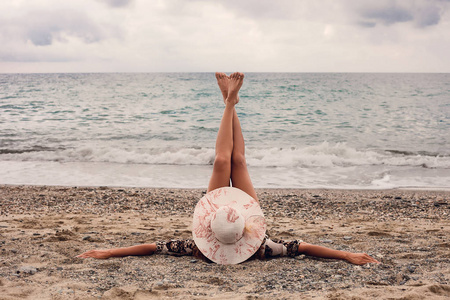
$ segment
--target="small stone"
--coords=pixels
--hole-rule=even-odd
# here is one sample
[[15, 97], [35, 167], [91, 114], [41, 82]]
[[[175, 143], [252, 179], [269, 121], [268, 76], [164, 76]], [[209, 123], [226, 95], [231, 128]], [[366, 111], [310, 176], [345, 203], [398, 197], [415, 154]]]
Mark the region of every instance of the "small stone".
[[11, 249], [11, 252], [15, 254], [18, 252], [16, 249]]
[[325, 243], [333, 243], [333, 241], [328, 239], [321, 239], [320, 242]]
[[344, 236], [343, 239], [347, 241], [352, 240], [352, 236]]
[[197, 263], [199, 261], [194, 259], [189, 261], [191, 262], [189, 263]]
[[23, 266], [18, 269], [19, 274], [20, 273], [24, 273], [32, 275], [36, 273], [38, 271], [37, 268], [36, 268], [32, 266]]
[[407, 269], [410, 273], [414, 273], [416, 269], [416, 267], [412, 265], [408, 265], [407, 268]]
[[82, 240], [84, 241], [88, 241], [92, 240], [92, 237], [89, 235], [87, 235], [83, 237]]

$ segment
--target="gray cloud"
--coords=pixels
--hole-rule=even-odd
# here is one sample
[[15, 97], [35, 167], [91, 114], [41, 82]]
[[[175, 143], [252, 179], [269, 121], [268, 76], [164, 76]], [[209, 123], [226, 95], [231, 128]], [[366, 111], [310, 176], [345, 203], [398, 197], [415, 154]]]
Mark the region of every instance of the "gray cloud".
[[103, 2], [112, 7], [125, 7], [130, 5], [135, 0], [101, 0], [99, 1]]
[[[301, 7], [305, 7], [301, 1], [285, 0], [278, 0], [275, 4], [273, 0], [244, 0], [246, 1], [238, 0], [218, 0], [215, 2], [221, 3], [224, 8], [231, 10], [239, 15], [249, 17], [253, 19], [279, 19], [284, 20], [289, 19], [293, 19], [300, 16], [303, 11]], [[193, 0], [200, 2], [211, 2], [207, 0]]]
[[372, 28], [376, 26], [376, 22], [366, 21], [361, 21], [356, 23], [358, 24], [358, 25], [362, 27], [371, 28]]
[[436, 25], [440, 22], [441, 18], [447, 7], [446, 1], [438, 0], [429, 0], [427, 1], [389, 1], [366, 4], [359, 7], [358, 11], [360, 20], [356, 23], [363, 27], [373, 27], [379, 24], [386, 26], [393, 25], [397, 23], [404, 23], [408, 22], [420, 28], [423, 28]]
[[[441, 18], [448, 6], [450, 0], [393, 0], [359, 1], [350, 0], [313, 2], [309, 1], [281, 0], [277, 1], [275, 6], [273, 1], [267, 0], [218, 0], [214, 3], [220, 3], [224, 9], [234, 12], [237, 16], [244, 16], [256, 20], [308, 20], [316, 22], [331, 22], [341, 18], [364, 27], [369, 28], [375, 27], [378, 24], [385, 26], [390, 26], [399, 23], [410, 23], [420, 28], [436, 25], [440, 22]], [[171, 10], [179, 8], [189, 2], [210, 2], [206, 0], [200, 0], [182, 1], [179, 0], [171, 2]]]
[[56, 40], [63, 42], [65, 41], [65, 35], [77, 37], [86, 43], [92, 43], [102, 40], [104, 37], [99, 27], [84, 14], [76, 11], [62, 10], [63, 11], [41, 12], [34, 12], [22, 20], [16, 20], [17, 23], [27, 22], [23, 26], [25, 29], [25, 38], [37, 46], [49, 46]]
[[393, 7], [385, 6], [387, 7], [378, 8], [370, 10], [364, 11], [362, 15], [364, 19], [372, 20], [375, 22], [381, 22], [386, 25], [389, 25], [401, 22], [406, 22], [410, 21], [414, 18], [411, 13], [405, 9], [398, 7]]
[[41, 53], [34, 51], [30, 52], [17, 50], [13, 52], [6, 52], [0, 49], [0, 61], [7, 62], [26, 62], [24, 63], [31, 62], [60, 62], [79, 61], [79, 58], [67, 55], [62, 54], [48, 53]]
[[425, 27], [429, 26], [436, 25], [438, 24], [441, 18], [441, 10], [436, 6], [427, 6], [422, 9], [417, 13], [416, 20], [416, 24], [420, 27]]
[[[0, 50], [0, 61], [17, 62], [61, 62], [78, 60], [83, 54], [90, 55], [86, 52], [78, 53], [74, 50], [74, 40], [79, 40], [75, 45], [81, 48], [83, 44], [91, 44], [98, 43], [107, 39], [112, 38], [121, 39], [123, 36], [123, 31], [118, 24], [112, 23], [106, 24], [97, 20], [86, 11], [78, 9], [70, 8], [47, 10], [40, 9], [32, 9], [22, 14], [17, 14], [12, 18], [0, 18], [0, 44], [3, 44]], [[64, 44], [68, 46], [64, 50]], [[56, 52], [53, 46], [57, 47]]]

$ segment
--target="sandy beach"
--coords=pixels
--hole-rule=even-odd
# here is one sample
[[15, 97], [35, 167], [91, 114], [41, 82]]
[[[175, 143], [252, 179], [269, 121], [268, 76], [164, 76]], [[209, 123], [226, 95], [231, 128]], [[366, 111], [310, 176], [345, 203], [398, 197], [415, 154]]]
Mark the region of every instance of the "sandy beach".
[[265, 261], [251, 260], [238, 265], [224, 266], [205, 262], [191, 257], [155, 256], [118, 258], [106, 260], [80, 259], [75, 256], [89, 249], [118, 247], [169, 239], [191, 237], [191, 217], [195, 204], [205, 191], [196, 189], [159, 189], [88, 187], [0, 186], [0, 299], [150, 299], [154, 298], [197, 299], [210, 298], [225, 299], [284, 299], [448, 299], [450, 295], [450, 191], [382, 190], [327, 190], [257, 189], [268, 224], [268, 234], [273, 238], [294, 239], [342, 250], [366, 252], [383, 263], [377, 265], [355, 266], [342, 261], [311, 258], [303, 255], [295, 258], [277, 258]]

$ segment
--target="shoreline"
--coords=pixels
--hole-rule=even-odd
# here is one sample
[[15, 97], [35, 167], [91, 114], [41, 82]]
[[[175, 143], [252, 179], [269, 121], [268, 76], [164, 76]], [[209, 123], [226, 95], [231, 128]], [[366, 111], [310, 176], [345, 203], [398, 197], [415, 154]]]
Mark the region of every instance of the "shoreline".
[[378, 265], [354, 266], [342, 261], [317, 259], [302, 255], [295, 258], [277, 258], [263, 261], [253, 260], [232, 266], [211, 264], [189, 257], [177, 257], [160, 255], [103, 260], [79, 259], [74, 257], [87, 249], [119, 247], [175, 238], [191, 238], [191, 216], [195, 205], [206, 189], [107, 187], [0, 185], [0, 299], [99, 299], [181, 298], [246, 299], [287, 298], [322, 299], [371, 298], [386, 299], [428, 297], [445, 300], [450, 294], [450, 191], [397, 189], [371, 190], [298, 189], [256, 188], [268, 225], [268, 233], [272, 238], [302, 239], [306, 242], [342, 250], [368, 253], [383, 263]]
[[[306, 188], [300, 187], [255, 187], [255, 191], [262, 190], [284, 190], [307, 191], [321, 190], [334, 191], [381, 191], [395, 191], [397, 190], [402, 191], [445, 192], [450, 192], [450, 187], [441, 187], [437, 188], [427, 187], [408, 187], [378, 188], [345, 188], [323, 187]], [[39, 184], [0, 184], [0, 189], [3, 187], [30, 187], [37, 188], [41, 187], [62, 188], [81, 188], [104, 189], [152, 189], [159, 190], [157, 189], [176, 190], [206, 190], [206, 184], [205, 188], [191, 187], [153, 187], [131, 186], [125, 186], [119, 185], [115, 186], [105, 185], [61, 185]]]

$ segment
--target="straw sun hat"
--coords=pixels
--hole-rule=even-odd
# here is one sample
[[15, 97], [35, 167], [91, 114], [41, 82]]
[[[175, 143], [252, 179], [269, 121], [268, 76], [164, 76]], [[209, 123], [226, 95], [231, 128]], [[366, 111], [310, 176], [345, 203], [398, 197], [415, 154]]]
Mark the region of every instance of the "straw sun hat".
[[215, 262], [221, 264], [237, 264], [246, 260], [254, 254], [260, 247], [265, 235], [266, 225], [263, 213], [258, 202], [246, 193], [239, 189], [231, 187], [222, 187], [209, 192], [203, 196], [197, 204], [194, 211], [193, 228], [193, 238], [198, 248], [206, 257]]

